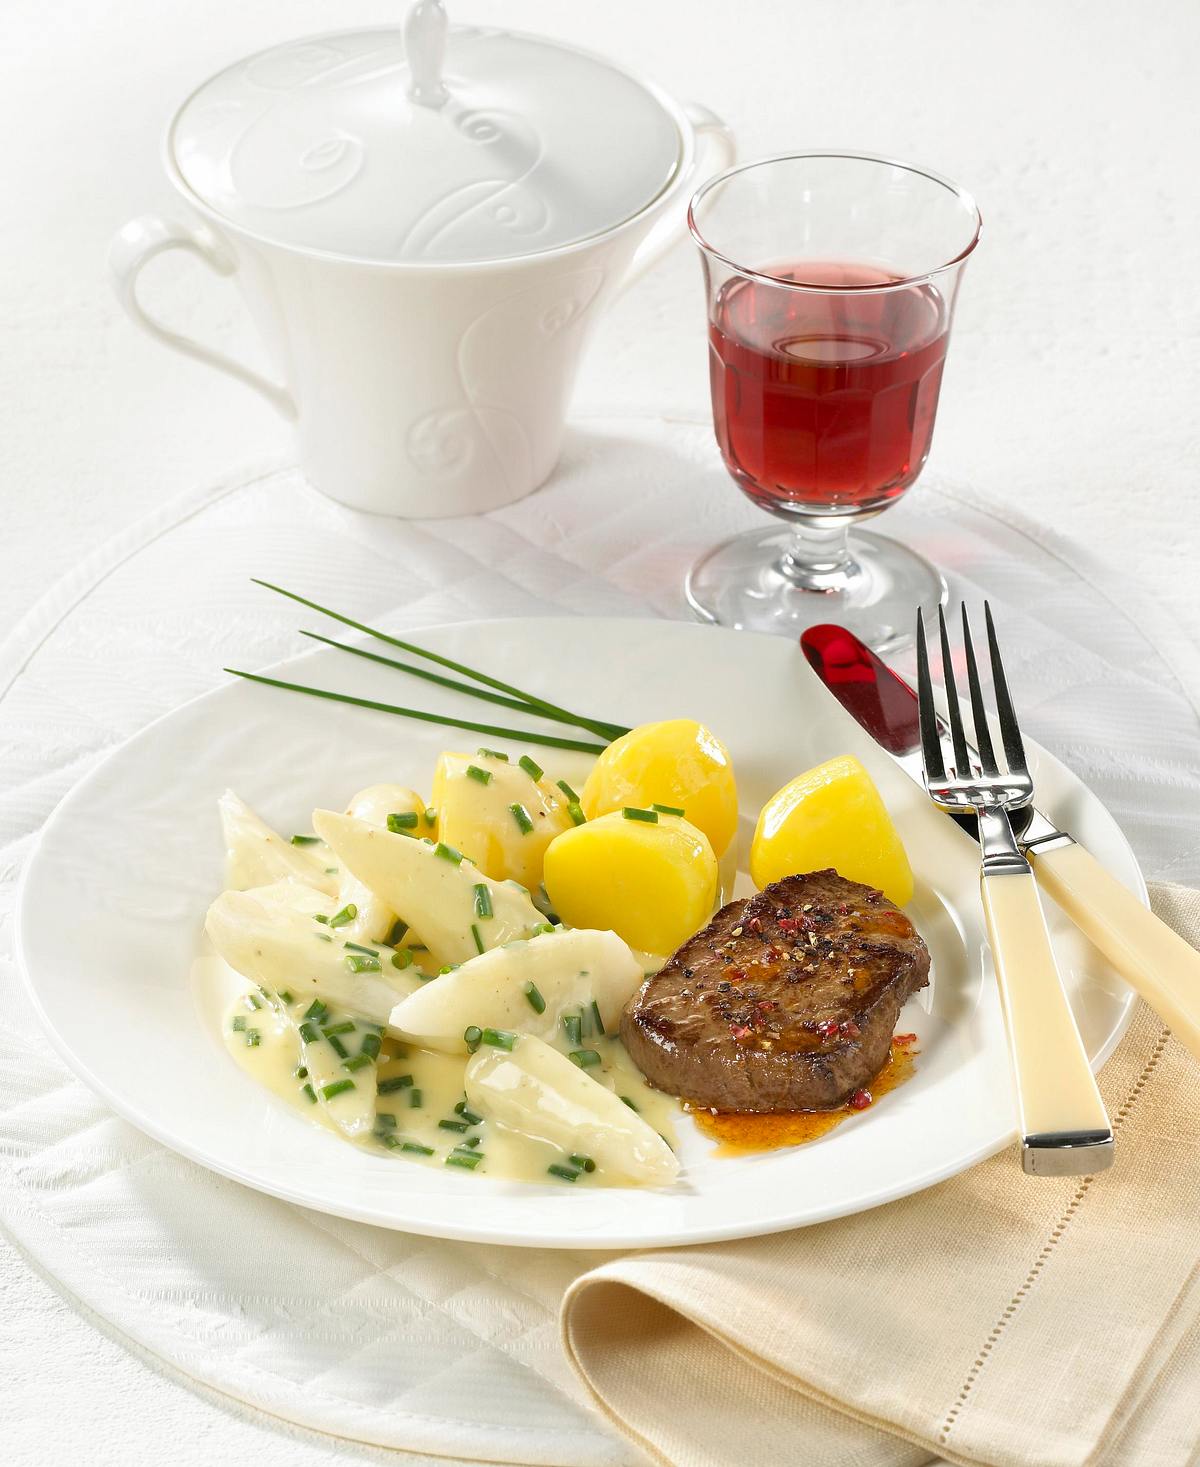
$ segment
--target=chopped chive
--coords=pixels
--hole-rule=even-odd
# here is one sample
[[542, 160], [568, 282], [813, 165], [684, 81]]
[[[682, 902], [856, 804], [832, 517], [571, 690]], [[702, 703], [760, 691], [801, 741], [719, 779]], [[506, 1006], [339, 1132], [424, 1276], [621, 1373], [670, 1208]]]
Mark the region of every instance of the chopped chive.
[[455, 848], [439, 841], [435, 847], [435, 855], [456, 865], [460, 865], [464, 858], [462, 853]]
[[457, 1144], [454, 1149], [458, 1151], [465, 1149], [473, 1149], [478, 1147], [481, 1143], [481, 1138], [478, 1136], [466, 1137], [462, 1142]]
[[372, 1064], [374, 1060], [371, 1055], [360, 1052], [343, 1060], [342, 1068], [351, 1072], [355, 1072]]
[[580, 1068], [587, 1068], [601, 1064], [601, 1058], [598, 1052], [592, 1049], [579, 1049], [571, 1052], [567, 1057]]
[[373, 957], [378, 957], [380, 953], [376, 949], [357, 944], [350, 941], [345, 941], [343, 945], [346, 949]]
[[464, 1041], [469, 1051], [472, 1053], [476, 1052], [482, 1041], [482, 1029], [478, 1026], [473, 1025], [467, 1027], [463, 1034]]
[[307, 1079], [309, 1072], [306, 1066], [298, 1066], [294, 1072], [296, 1078], [302, 1080]]
[[481, 1042], [490, 1046], [510, 1051], [514, 1048], [518, 1037], [515, 1033], [484, 1027], [481, 1032]]
[[528, 835], [534, 828], [534, 823], [528, 811], [523, 804], [517, 802], [510, 805], [509, 809], [522, 833]]
[[301, 1038], [307, 1043], [314, 1043], [318, 1041], [321, 1036], [316, 1026], [310, 1022], [304, 1022], [299, 1027], [299, 1033]]
[[582, 1034], [582, 1016], [577, 1014], [567, 1014], [562, 1017], [562, 1022], [568, 1043], [577, 1048], [581, 1044]]
[[581, 1154], [571, 1154], [568, 1159], [570, 1165], [581, 1171], [591, 1173], [596, 1170], [596, 1163], [591, 1157]]
[[346, 966], [351, 973], [377, 972], [381, 970], [381, 964], [378, 956], [361, 956], [357, 954], [347, 954], [344, 960]]
[[477, 752], [481, 756], [498, 760], [506, 763], [509, 762], [509, 755], [504, 752], [482, 747]]
[[386, 822], [388, 830], [394, 833], [402, 833], [416, 828], [420, 817], [416, 811], [388, 813]]
[[470, 764], [465, 771], [466, 775], [483, 785], [488, 785], [491, 781], [493, 776], [491, 771], [484, 769], [477, 765]]
[[368, 1056], [373, 1059], [378, 1057], [382, 1044], [381, 1036], [374, 1033], [366, 1033], [363, 1038], [360, 1048], [360, 1053]]
[[410, 1108], [421, 1108], [423, 1103], [423, 1098], [422, 1091], [418, 1088], [411, 1088], [409, 1095], [409, 1102]]
[[547, 922], [536, 924], [531, 930], [532, 936], [552, 934], [556, 931], [554, 924]]
[[539, 1015], [544, 1013], [546, 1008], [546, 1001], [535, 983], [528, 981], [523, 986], [523, 993], [531, 1008]]
[[469, 1123], [464, 1120], [452, 1120], [444, 1119], [439, 1121], [438, 1125], [440, 1129], [461, 1133], [465, 1133], [469, 1128]]
[[317, 1023], [323, 1022], [328, 1013], [328, 1006], [317, 997], [305, 1011], [303, 1018], [312, 1020]]
[[337, 874], [340, 867], [334, 866], [324, 868], [324, 874]]
[[680, 817], [684, 817], [685, 813], [684, 809], [680, 807], [676, 807], [658, 803], [654, 803], [651, 807], [653, 811], [661, 813]]
[[636, 1113], [640, 1113], [639, 1108], [630, 1097], [623, 1095], [618, 1098], [624, 1103], [624, 1104]]
[[435, 976], [442, 976], [450, 973], [456, 970], [459, 964], [445, 964], [438, 969], [438, 974]]
[[380, 1080], [377, 1089], [380, 1094], [387, 1094], [411, 1087], [413, 1083], [413, 1076], [409, 1074], [395, 1076]]
[[476, 948], [478, 954], [482, 954], [487, 950], [479, 928], [477, 924], [471, 924], [471, 932]]
[[322, 1031], [327, 1039], [331, 1036], [354, 1032], [356, 1027], [353, 1021], [349, 1020], [344, 1020], [332, 1025], [323, 1027]]
[[423, 817], [426, 825], [431, 827], [435, 825], [437, 820], [437, 812], [435, 807], [426, 807], [423, 813]]
[[321, 1087], [320, 1094], [326, 1100], [330, 1100], [340, 1094], [356, 1089], [355, 1081], [351, 1079], [340, 1079]]
[[656, 811], [632, 807], [625, 807], [622, 812], [624, 818], [645, 823], [658, 823], [658, 815]]
[[408, 930], [408, 925], [401, 919], [397, 919], [386, 939], [386, 945], [396, 948], [401, 945]]
[[522, 755], [517, 762], [519, 766], [535, 782], [540, 781], [545, 771], [529, 755]]
[[373, 1133], [376, 1140], [387, 1149], [392, 1150], [400, 1149], [401, 1144], [398, 1137], [385, 1127], [379, 1127]]
[[345, 1059], [349, 1053], [341, 1038], [335, 1034], [327, 1036], [327, 1041], [339, 1058]]
[[261, 1000], [254, 994], [248, 993], [244, 995], [244, 1001], [247, 1007], [252, 1010], [259, 1010], [262, 1006]]
[[278, 997], [283, 1003], [291, 1005], [295, 1000], [294, 996], [289, 990], [279, 990]]
[[561, 779], [556, 782], [558, 787], [566, 796], [569, 802], [578, 803], [580, 799], [579, 794], [564, 780]]
[[568, 813], [574, 825], [578, 826], [586, 822], [586, 817], [579, 803], [577, 802], [572, 802], [568, 804]]
[[246, 1016], [238, 1015], [232, 1019], [232, 1031], [241, 1032], [246, 1030], [247, 1024]]
[[317, 1102], [317, 1096], [311, 1083], [305, 1083], [301, 1088], [301, 1093], [308, 1099], [309, 1103], [314, 1104]]
[[408, 1141], [401, 1143], [399, 1150], [408, 1153], [428, 1156], [434, 1154], [434, 1148], [423, 1145], [415, 1142]]
[[358, 909], [355, 903], [348, 903], [338, 912], [329, 918], [329, 925], [334, 929], [351, 923], [358, 915]]
[[483, 1118], [470, 1110], [465, 1100], [456, 1104], [454, 1108], [456, 1114], [460, 1116], [468, 1125], [477, 1125], [482, 1123]]
[[252, 1028], [245, 1030], [245, 1042], [248, 1047], [256, 1047], [260, 1045], [261, 1041], [261, 1035], [259, 1030]]
[[299, 834], [292, 834], [290, 843], [294, 846], [308, 846], [320, 843], [320, 839], [317, 835]]
[[445, 1165], [459, 1167], [473, 1171], [483, 1159], [482, 1154], [475, 1152], [462, 1153], [453, 1152], [445, 1158]]
[[318, 913], [313, 915], [313, 920], [318, 923], [327, 925], [331, 919], [328, 914]]
[[493, 914], [493, 908], [489, 887], [485, 883], [481, 882], [474, 885], [474, 914], [483, 918], [490, 918]]
[[548, 1174], [574, 1184], [580, 1174], [578, 1170], [572, 1167], [559, 1164], [551, 1164], [547, 1169]]
[[594, 1031], [601, 1036], [606, 1036], [606, 1030], [601, 1017], [597, 1001], [593, 999], [590, 1005], [590, 1009]]
[[332, 943], [333, 939], [331, 935], [327, 933], [321, 933], [320, 932], [313, 934], [317, 939], [328, 943]]
[[413, 954], [411, 950], [407, 949], [400, 949], [392, 954], [391, 960], [392, 966], [398, 969], [403, 970], [412, 965], [413, 961]]

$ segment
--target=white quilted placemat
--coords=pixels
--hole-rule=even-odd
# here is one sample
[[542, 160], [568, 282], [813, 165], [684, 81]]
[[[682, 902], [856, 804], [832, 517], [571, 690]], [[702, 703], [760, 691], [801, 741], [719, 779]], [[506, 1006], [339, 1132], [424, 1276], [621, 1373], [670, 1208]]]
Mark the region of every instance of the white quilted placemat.
[[[564, 1286], [597, 1256], [441, 1243], [327, 1218], [253, 1193], [186, 1163], [110, 1115], [49, 1051], [25, 1003], [10, 955], [14, 885], [37, 830], [60, 796], [106, 751], [162, 712], [220, 682], [222, 663], [262, 664], [297, 648], [298, 611], [248, 583], [259, 574], [394, 628], [467, 617], [574, 613], [683, 615], [682, 571], [704, 544], [756, 519], [715, 465], [709, 426], [637, 420], [589, 423], [547, 490], [482, 520], [410, 524], [360, 516], [316, 497], [290, 468], [263, 468], [170, 504], [90, 556], [44, 597], [0, 647], [0, 722], [5, 752], [0, 787], [0, 1217], [22, 1247], [62, 1285], [126, 1336], [196, 1379], [286, 1419], [364, 1442], [468, 1460], [623, 1467], [638, 1460], [586, 1408], [560, 1355], [554, 1318]], [[1152, 649], [1154, 609], [1130, 606], [1122, 589], [1055, 538], [976, 503], [964, 489], [927, 482], [883, 523], [939, 559], [962, 594], [985, 592], [999, 605], [1019, 700], [1031, 732], [1067, 760], [1111, 805], [1151, 876], [1200, 881], [1200, 727], [1194, 702], [1200, 679], [1186, 649], [1173, 648], [1174, 668]]]

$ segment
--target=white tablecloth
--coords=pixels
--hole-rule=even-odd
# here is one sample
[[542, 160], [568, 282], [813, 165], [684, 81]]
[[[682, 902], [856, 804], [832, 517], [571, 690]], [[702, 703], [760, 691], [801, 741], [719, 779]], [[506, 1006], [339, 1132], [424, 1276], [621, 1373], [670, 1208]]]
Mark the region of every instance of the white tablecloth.
[[[597, 9], [510, 0], [502, 19], [604, 49], [719, 109], [735, 126], [747, 154], [792, 145], [850, 144], [926, 161], [973, 187], [988, 219], [984, 248], [968, 272], [929, 480], [963, 487], [1055, 527], [1120, 569], [1101, 585], [1115, 600], [1156, 601], [1153, 636], [1185, 682], [1200, 621], [1194, 569], [1200, 538], [1194, 515], [1197, 295], [1181, 284], [1194, 250], [1200, 204], [1188, 183], [1196, 118], [1192, 72], [1200, 13], [1188, 2], [1156, 6], [1152, 23], [1124, 3], [942, 7], [933, 0], [873, 0], [821, 9], [755, 0], [734, 10], [705, 0], [653, 7], [617, 0]], [[283, 433], [252, 397], [138, 338], [110, 302], [102, 265], [107, 236], [127, 215], [168, 200], [156, 166], [159, 126], [188, 85], [226, 60], [284, 35], [350, 23], [343, 6], [270, 0], [250, 8], [223, 0], [188, 9], [132, 0], [116, 8], [10, 0], [1, 17], [8, 180], [0, 301], [8, 348], [0, 357], [4, 525], [0, 628], [99, 545], [162, 503], [208, 488], [251, 458], [283, 450]], [[386, 1455], [305, 1435], [179, 1384], [108, 1339], [10, 1249], [0, 1256], [0, 1435], [19, 1466], [67, 1457], [90, 1464], [199, 1463], [219, 1455], [273, 1466]], [[703, 335], [696, 267], [683, 249], [617, 305], [596, 343], [576, 399], [580, 416], [629, 412], [702, 421], [705, 409]], [[235, 349], [253, 350], [236, 301], [185, 267], [151, 283], [164, 308]], [[374, 24], [395, 18], [397, 7], [371, 0], [352, 17]], [[498, 8], [466, 0], [452, 8], [463, 19], [496, 21]], [[562, 527], [567, 553], [593, 529], [586, 514]], [[732, 493], [697, 468], [698, 494]], [[87, 714], [63, 689], [63, 721]], [[628, 588], [648, 595], [643, 566]], [[1133, 836], [1151, 855], [1152, 829]]]

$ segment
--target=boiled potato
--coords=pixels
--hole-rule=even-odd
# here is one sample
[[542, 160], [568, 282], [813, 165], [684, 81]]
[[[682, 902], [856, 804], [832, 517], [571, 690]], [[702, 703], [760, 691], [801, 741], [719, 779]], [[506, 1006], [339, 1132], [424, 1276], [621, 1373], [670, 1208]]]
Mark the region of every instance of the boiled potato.
[[656, 804], [682, 809], [687, 820], [704, 833], [718, 858], [725, 852], [736, 834], [738, 813], [736, 784], [728, 751], [712, 732], [694, 720], [678, 719], [639, 726], [609, 745], [598, 758], [582, 790], [581, 805], [589, 820], [630, 806], [646, 808]]
[[751, 851], [751, 876], [759, 888], [790, 875], [833, 867], [844, 877], [880, 889], [892, 901], [903, 907], [913, 896], [912, 870], [902, 843], [878, 791], [865, 768], [852, 756], [838, 756], [796, 777], [769, 800], [760, 813]]
[[452, 1053], [468, 1053], [464, 1032], [471, 1025], [532, 1034], [548, 1040], [560, 1032], [563, 1013], [584, 1011], [595, 1001], [606, 1033], [616, 1033], [623, 1005], [642, 982], [643, 969], [626, 944], [612, 931], [559, 930], [485, 952], [417, 991], [396, 1006], [389, 1021], [392, 1031], [425, 1047]]
[[712, 846], [705, 833], [680, 817], [658, 814], [652, 823], [614, 812], [562, 833], [546, 850], [544, 883], [555, 910], [569, 926], [612, 930], [634, 948], [657, 954], [669, 954], [707, 922], [712, 912], [717, 891], [718, 869]]
[[638, 1183], [665, 1185], [676, 1179], [680, 1164], [666, 1142], [624, 1102], [563, 1055], [539, 1039], [528, 1035], [520, 1037], [511, 1051], [482, 1047], [467, 1064], [465, 1076], [466, 1097], [472, 1110], [520, 1134], [552, 1144], [567, 1153], [583, 1153], [593, 1159], [601, 1173]]
[[[497, 881], [514, 880], [534, 893], [541, 883], [544, 852], [554, 837], [572, 826], [567, 795], [554, 784], [527, 755], [525, 765], [490, 754], [467, 755], [447, 752], [438, 757], [431, 800], [437, 812], [439, 838], [471, 858], [480, 870]], [[523, 807], [529, 822], [514, 814], [514, 804]]]
[[[419, 933], [437, 964], [456, 964], [507, 941], [528, 938], [545, 920], [534, 906], [526, 892], [513, 884], [495, 882], [459, 853], [443, 843], [434, 845], [349, 816], [316, 809], [313, 813], [313, 828], [334, 851], [342, 864]], [[489, 915], [482, 915], [479, 887], [484, 889]]]
[[[414, 825], [401, 827], [403, 832], [418, 836], [427, 832], [424, 814], [426, 805], [418, 793], [409, 788], [392, 784], [378, 784], [357, 792], [346, 811], [347, 815], [388, 828], [389, 815], [414, 821]], [[339, 875], [338, 906], [354, 905], [358, 914], [345, 930], [344, 936], [360, 943], [383, 942], [395, 927], [397, 915], [388, 904], [348, 870], [342, 870]]]
[[323, 869], [330, 863], [316, 854], [310, 846], [297, 846], [283, 839], [231, 790], [226, 790], [218, 802], [226, 851], [228, 887], [238, 891], [282, 880], [292, 880], [331, 894], [336, 890], [336, 881]]

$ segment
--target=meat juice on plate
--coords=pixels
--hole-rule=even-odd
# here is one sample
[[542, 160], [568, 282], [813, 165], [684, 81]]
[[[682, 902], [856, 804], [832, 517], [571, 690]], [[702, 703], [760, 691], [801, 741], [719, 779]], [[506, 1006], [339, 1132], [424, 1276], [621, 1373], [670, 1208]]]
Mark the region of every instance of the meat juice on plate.
[[[880, 509], [901, 495], [917, 477], [929, 450], [948, 337], [948, 313], [939, 292], [929, 283], [880, 292], [851, 288], [887, 284], [899, 279], [870, 266], [827, 262], [801, 262], [763, 267], [772, 279], [732, 278], [714, 303], [710, 328], [710, 368], [716, 435], [727, 466], [746, 494], [768, 510], [789, 506], [810, 514]], [[777, 280], [831, 289], [806, 291], [770, 283]]]

